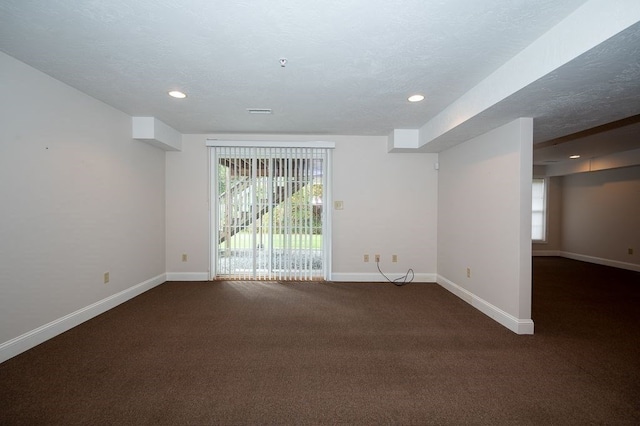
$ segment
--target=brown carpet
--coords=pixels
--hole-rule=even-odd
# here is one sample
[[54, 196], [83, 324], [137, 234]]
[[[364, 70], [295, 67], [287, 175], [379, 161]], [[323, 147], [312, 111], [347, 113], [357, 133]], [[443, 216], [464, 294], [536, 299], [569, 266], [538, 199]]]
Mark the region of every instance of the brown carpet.
[[383, 283], [267, 283], [261, 282], [167, 283], [0, 365], [0, 425], [108, 425], [403, 424], [506, 424], [510, 425], [573, 424], [640, 424], [640, 274], [558, 258], [534, 259], [534, 336], [517, 336], [435, 284], [411, 284], [401, 287]]

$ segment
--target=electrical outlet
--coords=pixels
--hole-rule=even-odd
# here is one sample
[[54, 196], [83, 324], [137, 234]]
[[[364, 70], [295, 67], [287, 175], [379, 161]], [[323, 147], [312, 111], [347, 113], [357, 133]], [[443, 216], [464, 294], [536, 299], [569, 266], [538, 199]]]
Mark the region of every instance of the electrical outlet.
[[182, 254], [182, 262], [187, 262], [187, 258], [188, 258], [187, 254]]
[[634, 253], [634, 249], [632, 248], [628, 248], [628, 253], [629, 255], [633, 255]]
[[368, 254], [364, 254], [364, 262], [369, 262], [369, 256]]
[[398, 261], [398, 256], [395, 254], [393, 254], [392, 257], [392, 262], [395, 263]]
[[104, 284], [105, 284], [109, 283], [110, 279], [110, 275], [109, 272], [105, 272], [103, 278]]
[[471, 278], [471, 269], [469, 268], [466, 269], [467, 278]]
[[380, 262], [380, 256], [381, 255], [377, 254], [375, 256], [375, 262], [378, 263]]

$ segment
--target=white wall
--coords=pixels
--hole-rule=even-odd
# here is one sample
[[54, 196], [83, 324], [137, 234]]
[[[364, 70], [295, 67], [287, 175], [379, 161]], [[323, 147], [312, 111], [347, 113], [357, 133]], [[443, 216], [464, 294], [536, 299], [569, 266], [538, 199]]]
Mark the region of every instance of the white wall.
[[[206, 135], [182, 135], [182, 152], [166, 152], [166, 239], [167, 249], [166, 254], [167, 276], [168, 280], [208, 280], [209, 262], [209, 160], [207, 148], [205, 145]], [[187, 254], [187, 262], [182, 262], [182, 254]]]
[[[183, 135], [182, 152], [167, 152], [167, 264], [168, 278], [176, 280], [206, 279], [209, 266], [208, 153], [204, 143], [207, 138], [238, 140], [329, 140], [337, 143], [333, 155], [333, 198], [344, 202], [344, 210], [333, 210], [333, 280], [373, 281], [384, 280], [378, 273], [374, 262], [363, 263], [363, 254], [382, 254], [381, 268], [395, 279], [412, 267], [419, 281], [434, 281], [436, 269], [437, 219], [437, 173], [432, 165], [437, 161], [437, 154], [387, 154], [387, 138], [359, 136], [279, 135]], [[398, 254], [398, 263], [391, 263], [391, 254]], [[188, 254], [188, 262], [181, 262], [182, 254]]]
[[[531, 119], [518, 119], [513, 122], [440, 153], [438, 229], [438, 282], [468, 302], [507, 327], [518, 333], [532, 333], [531, 308], [531, 192], [532, 166], [532, 137], [533, 127]], [[467, 278], [467, 268], [471, 270]]]
[[[640, 166], [628, 167], [569, 175], [562, 177], [562, 247], [563, 255], [577, 259], [640, 271]], [[633, 255], [628, 254], [628, 248], [633, 248]]]
[[[334, 199], [344, 201], [344, 210], [333, 212], [333, 268], [335, 280], [380, 280], [374, 263], [363, 263], [363, 254], [370, 254], [372, 261], [374, 254], [381, 254], [381, 268], [396, 278], [412, 268], [420, 281], [434, 281], [437, 267], [437, 186], [438, 176], [434, 166], [438, 158], [437, 154], [413, 154], [387, 153], [387, 137], [343, 137], [336, 140], [333, 183]], [[398, 264], [391, 263], [391, 254], [398, 254]]]
[[[165, 270], [164, 151], [131, 139], [131, 117], [100, 102], [0, 52], [0, 81], [2, 85], [2, 101], [0, 105], [0, 192], [2, 199], [0, 219], [0, 361], [42, 341], [123, 300], [127, 292], [135, 286], [162, 283]], [[103, 272], [110, 272], [110, 283], [103, 284]], [[109, 299], [100, 306], [88, 307]]]

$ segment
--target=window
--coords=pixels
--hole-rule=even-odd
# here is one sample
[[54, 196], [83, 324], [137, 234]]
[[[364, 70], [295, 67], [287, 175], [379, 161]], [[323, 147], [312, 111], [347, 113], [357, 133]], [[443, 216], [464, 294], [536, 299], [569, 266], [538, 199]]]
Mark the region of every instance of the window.
[[532, 186], [532, 241], [546, 241], [546, 179], [542, 178], [534, 178]]

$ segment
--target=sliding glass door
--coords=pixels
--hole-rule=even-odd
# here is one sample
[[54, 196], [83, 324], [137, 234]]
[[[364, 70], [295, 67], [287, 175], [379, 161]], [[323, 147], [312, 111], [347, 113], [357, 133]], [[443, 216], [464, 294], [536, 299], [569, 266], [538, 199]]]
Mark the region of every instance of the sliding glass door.
[[212, 244], [214, 279], [295, 280], [312, 280], [325, 279], [328, 269], [327, 250], [327, 212], [324, 207], [327, 196], [328, 150], [323, 148], [297, 147], [218, 146], [212, 148], [211, 174], [213, 179], [212, 204], [213, 226]]

